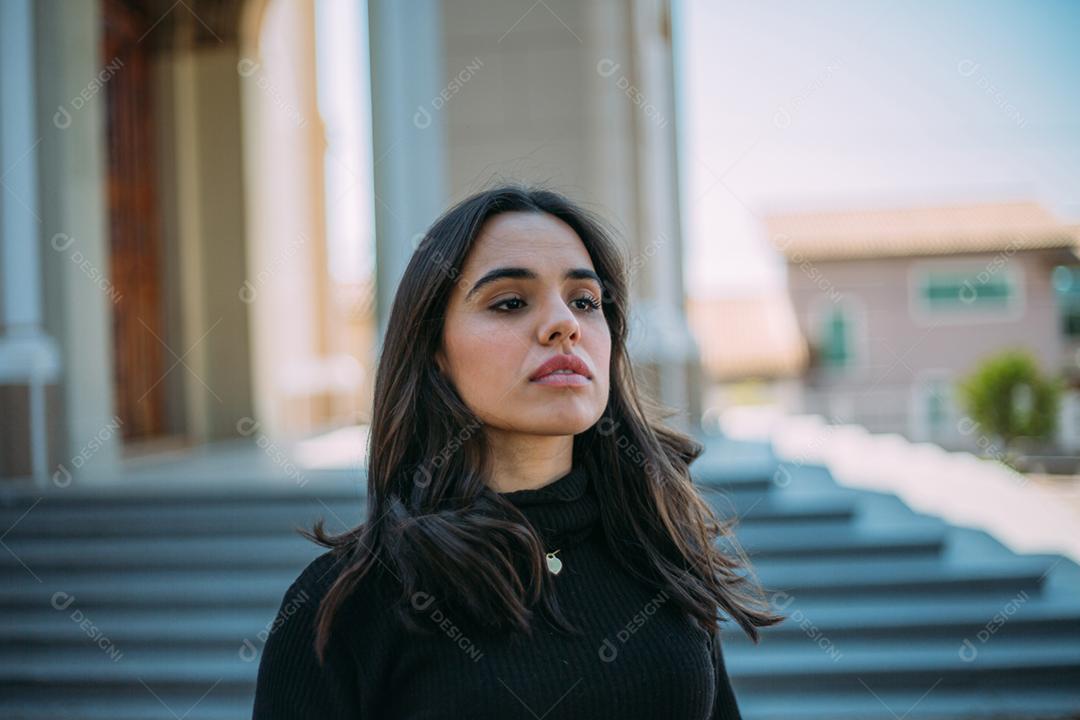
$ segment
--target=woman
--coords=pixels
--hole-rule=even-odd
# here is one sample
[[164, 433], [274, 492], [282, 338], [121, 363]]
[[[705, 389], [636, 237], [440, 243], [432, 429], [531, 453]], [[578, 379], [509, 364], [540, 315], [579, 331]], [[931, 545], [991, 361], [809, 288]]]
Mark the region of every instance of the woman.
[[475, 194], [446, 212], [428, 231], [407, 265], [393, 304], [376, 379], [369, 452], [367, 518], [359, 527], [334, 537], [319, 524], [307, 535], [329, 549], [306, 568], [286, 593], [261, 656], [253, 718], [673, 718], [684, 720], [740, 718], [720, 648], [718, 609], [758, 642], [757, 627], [779, 623], [740, 563], [721, 552], [714, 541], [731, 527], [720, 523], [692, 486], [688, 468], [703, 446], [646, 413], [627, 356], [627, 262], [595, 217], [556, 192], [512, 185]]

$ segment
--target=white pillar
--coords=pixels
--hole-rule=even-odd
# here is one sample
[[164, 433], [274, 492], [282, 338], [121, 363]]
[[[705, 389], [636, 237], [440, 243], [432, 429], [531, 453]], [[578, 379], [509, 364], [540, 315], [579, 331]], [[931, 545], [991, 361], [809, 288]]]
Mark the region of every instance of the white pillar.
[[669, 422], [688, 431], [700, 423], [701, 390], [691, 372], [698, 367], [698, 350], [688, 325], [685, 312], [676, 125], [679, 117], [674, 67], [673, 26], [678, 18], [670, 18], [669, 0], [630, 0], [632, 24], [632, 56], [639, 90], [657, 112], [635, 114], [635, 139], [640, 163], [636, 178], [638, 185], [638, 228], [631, 271], [641, 276], [633, 279], [640, 292], [634, 301], [634, 321], [629, 348], [636, 362], [656, 366], [658, 374], [660, 400], [670, 407], [689, 410], [689, 418], [672, 417]]
[[13, 0], [0, 4], [0, 96], [5, 99], [3, 117], [0, 123], [0, 171], [3, 177], [0, 198], [0, 229], [3, 239], [3, 324], [9, 334], [23, 337], [40, 333], [41, 314], [40, 263], [38, 255], [37, 148], [40, 138], [34, 134], [33, 38], [32, 15], [29, 0]]
[[377, 275], [376, 288], [378, 323], [378, 343], [380, 349], [396, 288], [415, 247], [415, 240], [445, 208], [444, 147], [444, 115], [433, 106], [443, 84], [442, 37], [442, 16], [440, 0], [369, 0], [369, 39], [370, 47]]
[[31, 473], [40, 484], [46, 482], [47, 446], [44, 391], [46, 384], [55, 382], [59, 372], [59, 358], [56, 346], [43, 332], [40, 245], [41, 235], [38, 200], [38, 146], [41, 140], [36, 131], [35, 112], [33, 13], [30, 0], [6, 0], [0, 4], [0, 96], [4, 103], [3, 117], [0, 121], [0, 255], [0, 328], [4, 333], [0, 338], [0, 383], [29, 386], [29, 425]]
[[[37, 40], [33, 55], [36, 67], [37, 118], [40, 185], [49, 189], [38, 198], [42, 223], [39, 243], [45, 279], [45, 325], [58, 341], [63, 371], [61, 418], [54, 441], [60, 463], [51, 476], [56, 487], [64, 488], [73, 481], [84, 486], [115, 480], [121, 442], [114, 401], [112, 313], [113, 287], [109, 280], [109, 248], [105, 134], [106, 100], [103, 90], [84, 101], [81, 94], [113, 59], [101, 57], [101, 0], [73, 3], [63, 0], [33, 0]], [[35, 37], [32, 32], [14, 34]]]

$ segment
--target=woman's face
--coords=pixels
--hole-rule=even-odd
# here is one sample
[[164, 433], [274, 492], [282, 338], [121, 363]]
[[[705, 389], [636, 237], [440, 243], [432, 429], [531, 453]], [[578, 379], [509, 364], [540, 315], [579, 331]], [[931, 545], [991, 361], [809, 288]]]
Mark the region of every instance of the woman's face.
[[[466, 404], [484, 424], [503, 431], [541, 435], [573, 435], [588, 429], [602, 416], [608, 400], [609, 380], [610, 334], [601, 306], [601, 287], [584, 244], [570, 226], [547, 213], [510, 212], [497, 215], [484, 224], [468, 255], [450, 297], [437, 362]], [[586, 375], [558, 373], [543, 380], [533, 378], [542, 364], [557, 356], [578, 358]]]

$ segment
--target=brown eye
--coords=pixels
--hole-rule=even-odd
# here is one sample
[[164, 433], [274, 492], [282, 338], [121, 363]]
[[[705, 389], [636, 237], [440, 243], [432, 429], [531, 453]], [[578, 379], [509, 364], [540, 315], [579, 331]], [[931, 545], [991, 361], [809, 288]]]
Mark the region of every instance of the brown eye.
[[501, 308], [507, 303], [524, 303], [520, 298], [507, 298], [491, 306], [491, 310], [498, 313], [505, 313], [513, 311], [520, 308], [516, 307], [505, 309]]
[[579, 306], [580, 309], [589, 313], [601, 308], [601, 303], [589, 295], [587, 295], [576, 299], [572, 302], [579, 303], [586, 303], [585, 307]]

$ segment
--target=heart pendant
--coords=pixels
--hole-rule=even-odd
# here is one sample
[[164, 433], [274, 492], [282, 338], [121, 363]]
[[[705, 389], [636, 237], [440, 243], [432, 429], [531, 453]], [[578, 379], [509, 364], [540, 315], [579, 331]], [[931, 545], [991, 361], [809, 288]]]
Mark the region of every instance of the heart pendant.
[[562, 570], [562, 562], [559, 558], [555, 557], [554, 553], [548, 553], [546, 557], [548, 568], [550, 572], [557, 575]]

